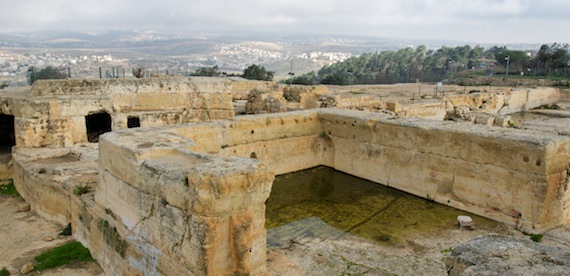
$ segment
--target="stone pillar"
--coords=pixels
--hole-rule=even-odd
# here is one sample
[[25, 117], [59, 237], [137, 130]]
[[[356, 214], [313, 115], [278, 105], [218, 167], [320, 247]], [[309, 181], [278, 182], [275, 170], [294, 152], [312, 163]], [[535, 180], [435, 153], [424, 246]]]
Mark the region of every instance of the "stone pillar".
[[[101, 231], [90, 236], [99, 240], [90, 242], [101, 246], [90, 246], [92, 252], [107, 273], [119, 273], [131, 275], [159, 273], [167, 275], [263, 275], [266, 271], [265, 202], [269, 196], [275, 173], [258, 160], [234, 157], [221, 158], [160, 146], [155, 147], [150, 144], [139, 144], [130, 136], [113, 133], [100, 141], [99, 171], [100, 175], [99, 185], [95, 195], [95, 203], [104, 217], [97, 219], [103, 227], [91, 227], [92, 231]], [[127, 242], [126, 246], [117, 251], [116, 241]], [[119, 254], [112, 254], [115, 249]]]
[[274, 176], [266, 167], [259, 163], [247, 165], [253, 160], [248, 159], [230, 158], [230, 160], [218, 160], [198, 167], [187, 174], [189, 187], [194, 187], [195, 197], [191, 212], [193, 214], [190, 225], [193, 234], [188, 245], [183, 250], [184, 254], [189, 254], [192, 265], [201, 273], [208, 275], [233, 275], [262, 274], [266, 268], [265, 202], [269, 196]]

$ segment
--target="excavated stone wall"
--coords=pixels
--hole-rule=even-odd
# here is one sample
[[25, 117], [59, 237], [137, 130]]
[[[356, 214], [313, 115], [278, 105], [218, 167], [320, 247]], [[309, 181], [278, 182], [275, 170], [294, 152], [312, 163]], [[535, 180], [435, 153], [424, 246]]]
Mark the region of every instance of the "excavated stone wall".
[[[78, 80], [38, 82], [27, 95], [0, 97], [2, 113], [15, 115], [16, 147], [13, 152], [14, 184], [34, 211], [63, 224], [72, 223], [74, 237], [86, 245], [109, 275], [132, 275], [149, 274], [184, 275], [265, 274], [266, 267], [265, 201], [269, 195], [274, 175], [324, 165], [432, 200], [513, 225], [532, 232], [539, 232], [570, 222], [569, 166], [570, 162], [570, 139], [565, 136], [525, 130], [495, 128], [465, 123], [400, 118], [385, 114], [332, 109], [324, 109], [233, 118], [231, 99], [255, 89], [282, 89], [273, 84], [203, 78], [182, 79], [167, 78], [135, 80]], [[386, 103], [386, 107], [402, 117], [420, 116], [437, 117], [440, 110], [461, 106], [495, 112], [518, 111], [553, 102], [559, 97], [558, 90], [546, 88], [528, 91], [512, 91], [494, 95], [453, 95], [433, 102], [403, 106], [398, 103]], [[85, 115], [102, 110], [111, 114], [113, 132], [102, 135], [99, 145], [86, 143]], [[282, 91], [301, 106], [321, 91], [317, 88], [297, 93], [294, 86]], [[125, 130], [129, 116], [138, 116], [141, 126], [154, 127]], [[192, 122], [175, 126], [161, 125]], [[225, 118], [221, 121], [198, 122]]]
[[28, 147], [69, 147], [77, 143], [87, 142], [86, 115], [104, 112], [111, 116], [111, 130], [127, 128], [128, 117], [137, 117], [142, 127], [221, 119], [234, 116], [230, 83], [213, 81], [205, 78], [150, 78], [147, 79], [75, 80], [44, 80], [36, 82], [32, 87], [28, 97], [15, 101], [11, 109], [16, 111], [15, 122], [16, 145]]
[[[238, 117], [221, 121], [142, 129], [117, 131], [103, 135], [99, 145], [98, 182], [91, 193], [76, 194], [71, 191], [78, 185], [90, 185], [94, 162], [84, 170], [77, 169], [78, 162], [95, 160], [89, 153], [83, 155], [61, 149], [45, 149], [44, 157], [35, 149], [17, 148], [14, 153], [17, 186], [26, 200], [39, 202], [31, 208], [39, 211], [38, 204], [47, 205], [43, 213], [60, 221], [62, 217], [72, 222], [74, 237], [86, 245], [108, 274], [123, 274], [128, 275], [160, 273], [167, 275], [196, 274], [212, 275], [227, 274], [264, 274], [266, 269], [265, 256], [264, 202], [269, 195], [274, 175], [324, 165], [432, 200], [520, 227], [526, 231], [539, 232], [567, 223], [570, 219], [568, 199], [568, 166], [570, 162], [570, 141], [568, 137], [526, 130], [504, 129], [461, 123], [398, 118], [383, 114], [333, 109]], [[32, 193], [41, 193], [43, 197], [34, 197]]]
[[89, 139], [86, 123], [86, 116], [98, 113], [106, 113], [110, 115], [110, 130], [127, 129], [129, 118], [136, 118], [141, 127], [145, 127], [224, 119], [235, 116], [232, 104], [233, 100], [246, 99], [250, 91], [262, 91], [276, 95], [275, 98], [281, 101], [285, 112], [288, 100], [283, 97], [289, 97], [295, 108], [307, 109], [307, 101], [327, 92], [324, 86], [288, 86], [270, 82], [251, 81], [240, 79], [196, 77], [189, 78], [169, 77], [160, 78], [128, 79], [88, 79], [42, 80], [36, 81], [29, 91], [8, 95], [0, 94], [1, 114], [15, 115], [15, 133], [16, 145], [26, 147], [70, 147], [78, 143], [86, 143]]
[[417, 117], [438, 120], [443, 120], [446, 114], [458, 107], [465, 107], [480, 113], [501, 114], [501, 115], [522, 112], [545, 105], [550, 105], [559, 101], [561, 97], [561, 93], [559, 89], [546, 87], [539, 87], [537, 88], [523, 89], [494, 93], [489, 93], [483, 92], [464, 94], [445, 94], [437, 99], [425, 99], [413, 104], [387, 103], [387, 109], [395, 113], [401, 117]]
[[414, 119], [380, 119], [373, 115], [364, 116], [341, 111], [336, 114], [322, 114], [320, 119], [325, 120], [324, 130], [331, 138], [335, 147], [334, 169], [393, 187], [435, 201], [532, 231], [543, 231], [568, 222], [566, 197], [568, 193], [568, 167], [570, 163], [570, 141], [568, 137], [529, 131], [497, 129], [485, 126]]

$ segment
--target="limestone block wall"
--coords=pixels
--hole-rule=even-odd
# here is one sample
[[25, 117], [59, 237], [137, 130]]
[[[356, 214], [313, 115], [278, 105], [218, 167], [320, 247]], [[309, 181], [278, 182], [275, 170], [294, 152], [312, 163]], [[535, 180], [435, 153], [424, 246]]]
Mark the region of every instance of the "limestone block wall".
[[114, 79], [92, 80], [83, 79], [53, 80], [38, 80], [25, 95], [2, 99], [3, 111], [12, 112], [15, 117], [15, 129], [16, 145], [24, 147], [69, 147], [75, 144], [87, 142], [86, 116], [97, 113], [105, 112], [111, 116], [111, 130], [126, 128], [129, 117], [136, 117], [142, 127], [222, 119], [234, 117], [231, 82], [214, 80], [207, 78], [147, 78], [145, 79]]
[[[568, 220], [566, 203], [561, 199], [567, 195], [570, 143], [567, 137], [530, 131], [509, 129], [495, 129], [490, 127], [465, 123], [430, 121], [415, 119], [396, 119], [387, 115], [328, 109], [316, 113], [308, 111], [266, 116], [237, 118], [215, 124], [195, 125], [191, 128], [182, 127], [168, 130], [198, 143], [190, 150], [201, 151], [220, 156], [254, 157], [263, 161], [278, 174], [290, 172], [319, 165], [327, 165], [339, 170], [446, 204], [530, 230], [539, 231], [551, 228]], [[210, 134], [215, 128], [217, 135]]]
[[450, 102], [452, 106], [466, 106], [474, 110], [478, 109], [483, 112], [503, 114], [507, 114], [525, 111], [547, 104], [553, 104], [559, 101], [561, 96], [560, 89], [548, 87], [538, 87], [539, 88], [513, 90], [511, 91], [496, 93], [484, 93], [464, 94], [446, 95], [444, 100]]
[[426, 119], [443, 120], [447, 112], [452, 111], [454, 107], [468, 107], [469, 109], [492, 114], [508, 114], [526, 111], [547, 104], [553, 104], [559, 101], [561, 97], [560, 89], [545, 87], [541, 88], [525, 89], [494, 93], [451, 94], [446, 94], [442, 99], [435, 99], [428, 102], [423, 101], [419, 103], [402, 105], [398, 103], [386, 103], [387, 109], [394, 112], [401, 117], [418, 117]]
[[568, 222], [567, 209], [562, 199], [567, 193], [569, 181], [567, 168], [570, 163], [570, 139], [563, 136], [545, 134], [540, 132], [494, 129], [484, 126], [459, 123], [428, 121], [416, 119], [387, 119], [374, 114], [367, 115], [352, 113], [348, 111], [336, 111], [332, 113], [320, 113], [324, 131], [331, 137], [335, 148], [334, 168], [338, 170], [390, 186], [416, 195], [500, 221], [521, 227], [529, 231], [543, 231]]
[[[110, 215], [98, 218], [91, 222], [90, 244], [100, 244], [99, 249], [91, 247], [94, 256], [103, 263], [112, 264], [105, 267], [105, 272], [113, 275], [122, 274], [133, 275], [138, 274], [193, 275], [262, 274], [266, 267], [264, 217], [264, 203], [270, 192], [273, 174], [257, 160], [231, 158], [215, 159], [186, 152], [169, 152], [165, 155], [150, 149], [145, 154], [154, 155], [140, 164], [131, 164], [129, 173], [108, 167], [116, 160], [101, 159], [100, 184], [95, 194], [95, 205]], [[101, 143], [101, 151], [106, 153], [117, 148]], [[125, 168], [130, 160], [122, 160], [120, 167]]]
[[[312, 86], [300, 85], [290, 85], [276, 84], [270, 87], [268, 86], [264, 87], [260, 84], [265, 84], [265, 82], [260, 82], [257, 86], [252, 89], [247, 96], [246, 111], [251, 114], [287, 112], [287, 107], [295, 109], [311, 109], [320, 107], [315, 102], [322, 96], [331, 92], [323, 85]], [[363, 106], [368, 106], [372, 104], [369, 99], [354, 98]], [[242, 97], [234, 94], [234, 99], [239, 99]], [[348, 103], [345, 107], [351, 107]]]
[[[92, 206], [74, 215], [74, 224], [79, 225], [77, 238], [87, 245], [108, 274], [161, 273], [167, 275], [195, 274], [206, 275], [250, 274], [263, 275], [266, 261], [265, 202], [269, 195], [275, 171], [283, 173], [315, 166], [332, 161], [331, 144], [319, 130], [317, 111], [269, 115], [264, 117], [248, 116], [216, 122], [115, 132], [103, 135], [100, 145], [99, 172], [100, 178]], [[129, 244], [116, 250], [116, 244]], [[93, 218], [85, 222], [87, 215]]]
[[40, 149], [34, 148], [16, 148], [13, 153], [13, 180], [18, 191], [30, 206], [33, 211], [48, 219], [64, 225], [69, 224], [73, 210], [72, 201], [74, 196], [79, 194], [77, 188], [83, 186], [87, 190], [95, 189], [98, 181], [97, 166], [95, 160], [97, 156], [97, 148], [92, 145], [84, 145], [80, 148], [66, 148], [52, 149], [44, 148]]
[[516, 226], [528, 231], [539, 232], [570, 222], [569, 186], [570, 142], [569, 137], [525, 130], [506, 129], [444, 121], [431, 121], [409, 118], [395, 118], [384, 114], [332, 109], [238, 117], [221, 121], [125, 130], [104, 134], [99, 145], [98, 176], [94, 194], [74, 195], [73, 188], [79, 183], [89, 183], [93, 176], [93, 162], [83, 170], [80, 162], [97, 159], [91, 155], [86, 159], [67, 149], [29, 149], [17, 147], [14, 154], [15, 185], [35, 211], [64, 223], [71, 220], [74, 231], [73, 236], [87, 246], [109, 275], [163, 274], [168, 275], [209, 275], [244, 274], [263, 275], [265, 271], [266, 232], [264, 228], [265, 201], [269, 195], [274, 175], [324, 165], [432, 200]]
[[451, 106], [447, 102], [435, 101], [437, 102], [420, 103], [401, 106], [401, 108], [396, 114], [401, 117], [411, 118], [412, 117], [417, 117], [426, 119], [437, 120], [443, 120], [446, 114], [446, 112]]
[[7, 162], [0, 162], [0, 184], [4, 180], [12, 179], [13, 177], [13, 168], [11, 163]]
[[560, 98], [560, 90], [555, 88], [536, 88], [538, 89], [526, 90], [518, 90], [509, 92], [505, 94], [505, 106], [498, 112], [501, 114], [507, 114], [515, 112], [526, 111], [543, 105], [556, 103]]

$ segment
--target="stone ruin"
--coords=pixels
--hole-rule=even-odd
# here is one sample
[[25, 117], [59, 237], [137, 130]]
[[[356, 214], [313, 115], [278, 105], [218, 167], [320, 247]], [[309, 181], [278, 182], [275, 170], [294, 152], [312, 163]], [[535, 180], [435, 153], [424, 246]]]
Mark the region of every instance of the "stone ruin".
[[[233, 117], [232, 99], [242, 99], [254, 89], [261, 90], [272, 85], [265, 82], [250, 82], [203, 78], [181, 79], [157, 79], [86, 81], [78, 80], [37, 82], [28, 93], [0, 94], [3, 115], [13, 116], [15, 146], [12, 150], [14, 182], [18, 190], [34, 211], [61, 224], [71, 223], [74, 238], [86, 246], [108, 275], [129, 275], [152, 274], [177, 275], [266, 274], [266, 257], [265, 202], [269, 195], [274, 176], [322, 165], [511, 225], [530, 232], [540, 232], [569, 223], [570, 217], [569, 167], [570, 163], [570, 138], [552, 133], [491, 127], [487, 125], [397, 117], [388, 114], [326, 108], [291, 112]], [[556, 88], [508, 93], [508, 109], [524, 108], [555, 100]], [[413, 114], [417, 107], [386, 103], [397, 113]], [[98, 144], [88, 143], [90, 129], [113, 131], [100, 136]], [[90, 126], [90, 114], [106, 114], [100, 123]], [[476, 106], [481, 103], [464, 95], [455, 104], [467, 103]]]

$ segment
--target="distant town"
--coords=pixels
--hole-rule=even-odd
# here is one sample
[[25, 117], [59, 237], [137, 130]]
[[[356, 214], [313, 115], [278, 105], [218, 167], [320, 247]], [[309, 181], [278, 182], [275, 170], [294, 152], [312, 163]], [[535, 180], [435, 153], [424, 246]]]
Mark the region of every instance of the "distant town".
[[[29, 72], [33, 68], [37, 70], [49, 66], [54, 67], [73, 78], [109, 78], [132, 77], [134, 68], [143, 68], [147, 74], [168, 75], [188, 75], [200, 68], [216, 66], [226, 74], [239, 74], [245, 68], [253, 64], [259, 64], [275, 73], [275, 80], [288, 78], [292, 75], [298, 76], [311, 71], [317, 71], [324, 66], [344, 61], [361, 54], [401, 49], [415, 45], [425, 45], [430, 49], [436, 49], [444, 45], [461, 45], [460, 42], [404, 41], [396, 41], [387, 39], [354, 37], [354, 38], [317, 37], [305, 35], [276, 37], [229, 36], [201, 34], [192, 36], [176, 34], [165, 35], [144, 31], [124, 31], [117, 33], [96, 34], [92, 33], [46, 33], [31, 35], [0, 35], [0, 82], [15, 86], [27, 85]], [[537, 45], [514, 45], [513, 49], [536, 49]]]

